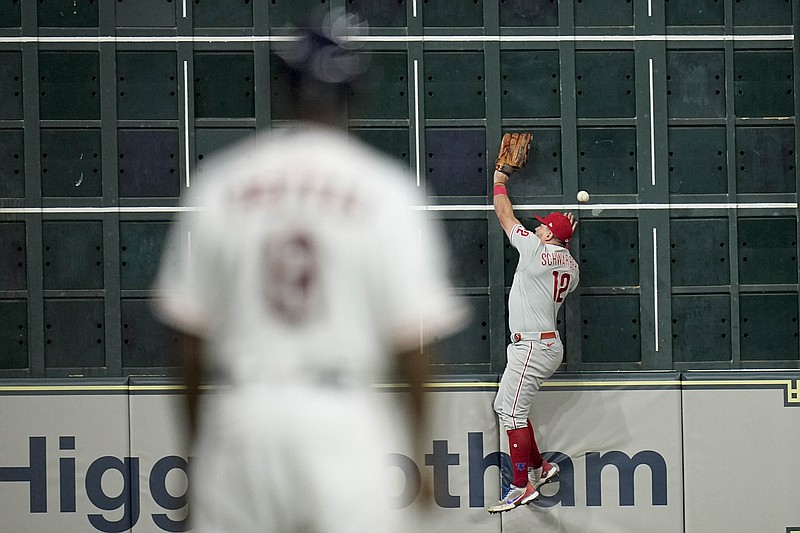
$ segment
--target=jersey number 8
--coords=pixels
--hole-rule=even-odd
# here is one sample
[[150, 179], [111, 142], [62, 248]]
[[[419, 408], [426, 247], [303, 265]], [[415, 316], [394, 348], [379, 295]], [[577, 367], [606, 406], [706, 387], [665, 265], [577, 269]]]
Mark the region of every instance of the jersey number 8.
[[270, 308], [287, 322], [298, 323], [305, 321], [315, 310], [318, 291], [318, 255], [312, 239], [307, 235], [300, 233], [295, 233], [275, 239], [266, 249], [266, 297]]

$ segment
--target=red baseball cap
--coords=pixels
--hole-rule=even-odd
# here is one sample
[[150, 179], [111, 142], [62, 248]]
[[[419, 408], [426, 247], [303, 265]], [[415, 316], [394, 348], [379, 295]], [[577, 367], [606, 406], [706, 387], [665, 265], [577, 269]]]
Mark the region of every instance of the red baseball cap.
[[559, 212], [552, 212], [543, 218], [536, 215], [534, 217], [549, 228], [555, 236], [565, 244], [569, 242], [573, 234], [573, 230], [572, 225], [568, 218], [563, 214]]

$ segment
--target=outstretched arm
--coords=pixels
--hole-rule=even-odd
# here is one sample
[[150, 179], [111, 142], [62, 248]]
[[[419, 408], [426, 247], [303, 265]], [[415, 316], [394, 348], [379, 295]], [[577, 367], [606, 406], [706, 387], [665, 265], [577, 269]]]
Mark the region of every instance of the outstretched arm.
[[510, 240], [512, 230], [514, 226], [520, 223], [514, 214], [513, 207], [507, 193], [505, 193], [505, 187], [509, 177], [505, 174], [496, 170], [494, 173], [494, 185], [493, 204], [496, 215], [500, 223], [506, 234]]

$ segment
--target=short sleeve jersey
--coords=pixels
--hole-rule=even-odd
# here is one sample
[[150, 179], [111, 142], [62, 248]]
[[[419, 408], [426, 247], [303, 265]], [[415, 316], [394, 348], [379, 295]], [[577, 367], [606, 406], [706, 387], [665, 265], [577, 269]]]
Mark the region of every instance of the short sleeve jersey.
[[[407, 172], [385, 157], [338, 131], [309, 126], [243, 145], [203, 172], [203, 181], [172, 232], [157, 282], [160, 315], [174, 326], [208, 340], [210, 361], [235, 384], [304, 381], [322, 373], [361, 383], [375, 381], [386, 369], [388, 352], [419, 346], [422, 333], [444, 335], [461, 325], [463, 314], [447, 280], [440, 229], [421, 210], [410, 207], [422, 203], [413, 193]], [[304, 147], [314, 147], [314, 154], [302, 154]]]
[[509, 328], [511, 332], [534, 332], [555, 331], [558, 312], [566, 296], [579, 285], [579, 266], [566, 248], [556, 245], [542, 243], [533, 231], [525, 229], [520, 223], [512, 227], [510, 242], [518, 251], [520, 256], [508, 299], [509, 317]]

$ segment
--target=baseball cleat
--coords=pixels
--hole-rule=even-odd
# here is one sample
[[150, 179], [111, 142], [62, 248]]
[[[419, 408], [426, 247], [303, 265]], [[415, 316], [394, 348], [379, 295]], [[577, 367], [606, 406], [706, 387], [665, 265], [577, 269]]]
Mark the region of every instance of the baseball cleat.
[[526, 505], [539, 497], [539, 492], [534, 486], [529, 483], [522, 488], [511, 485], [504, 498], [488, 508], [489, 513], [498, 513], [511, 510], [521, 505]]
[[558, 475], [560, 470], [557, 463], [549, 463], [544, 460], [542, 467], [536, 469], [532, 469], [528, 471], [529, 479], [529, 483], [538, 489], [540, 487], [554, 480], [554, 478]]

